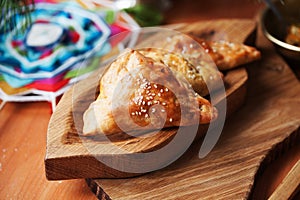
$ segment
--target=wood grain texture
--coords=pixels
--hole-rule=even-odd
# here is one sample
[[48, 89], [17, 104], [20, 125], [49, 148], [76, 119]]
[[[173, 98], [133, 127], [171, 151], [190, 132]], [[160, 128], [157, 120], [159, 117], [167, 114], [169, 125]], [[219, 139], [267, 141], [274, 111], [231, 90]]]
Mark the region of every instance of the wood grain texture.
[[[261, 164], [256, 174], [253, 188], [251, 192], [250, 199], [266, 199], [271, 196], [291, 170], [294, 165], [300, 160], [300, 144], [299, 133], [293, 133], [294, 137], [289, 137], [272, 149], [265, 158]], [[289, 199], [300, 199], [295, 197], [298, 195], [299, 198], [300, 193], [299, 192], [295, 194], [294, 198]], [[290, 165], [284, 165], [289, 161]], [[300, 132], [300, 128], [296, 131]], [[298, 134], [298, 138], [296, 137]], [[280, 176], [277, 175], [280, 174]]]
[[297, 187], [299, 190], [300, 182], [300, 160], [299, 160], [287, 175], [278, 187], [270, 197], [269, 200], [288, 199], [296, 194], [297, 190]]
[[[48, 179], [53, 180], [77, 178], [118, 178], [135, 176], [140, 174], [122, 172], [108, 167], [96, 159], [95, 156], [106, 159], [113, 156], [115, 160], [121, 159], [122, 155], [113, 155], [114, 153], [107, 143], [104, 142], [103, 137], [99, 136], [94, 137], [84, 136], [79, 137], [81, 134], [83, 124], [82, 119], [83, 113], [94, 99], [102, 69], [87, 80], [82, 81], [64, 95], [50, 121], [47, 136], [47, 149], [45, 161], [46, 174]], [[167, 129], [161, 131], [152, 137], [140, 138], [120, 138], [120, 135], [115, 135], [109, 139], [115, 144], [128, 151], [135, 152], [147, 152], [161, 147], [168, 143], [176, 133], [176, 129]], [[210, 27], [209, 34], [205, 37], [215, 38], [220, 31], [227, 30], [230, 37], [233, 37], [232, 26], [237, 31], [237, 26], [244, 30], [244, 34], [236, 33], [235, 41], [244, 42], [255, 29], [255, 23], [250, 20], [221, 20], [221, 21], [193, 24], [190, 25], [195, 29], [192, 34], [206, 34], [207, 27]], [[227, 98], [227, 114], [229, 115], [239, 108], [244, 101], [246, 90], [247, 73], [243, 67], [227, 72], [225, 77]], [[176, 29], [190, 33], [192, 29], [185, 25], [176, 25]], [[198, 139], [205, 133], [207, 126], [201, 126], [198, 133]], [[179, 149], [173, 152], [167, 157], [173, 157], [178, 155], [183, 150]], [[165, 165], [164, 160], [157, 159], [155, 163], [159, 166]], [[203, 23], [205, 29], [201, 29]], [[87, 149], [87, 145], [92, 147]], [[95, 154], [90, 154], [95, 151]], [[71, 100], [76, 99], [76, 101]]]
[[248, 89], [246, 103], [242, 108], [228, 119], [217, 145], [205, 158], [199, 159], [198, 152], [201, 141], [194, 143], [186, 154], [179, 160], [168, 167], [161, 170], [138, 177], [129, 179], [88, 179], [87, 182], [90, 186], [93, 192], [99, 194], [99, 199], [198, 199], [242, 199], [253, 198], [252, 189], [255, 184], [257, 177], [261, 174], [265, 167], [280, 155], [291, 147], [299, 145], [300, 137], [300, 113], [293, 110], [300, 108], [300, 87], [299, 82], [286, 64], [274, 51], [260, 34], [258, 45], [263, 54], [263, 59], [254, 65], [247, 67], [249, 74]]

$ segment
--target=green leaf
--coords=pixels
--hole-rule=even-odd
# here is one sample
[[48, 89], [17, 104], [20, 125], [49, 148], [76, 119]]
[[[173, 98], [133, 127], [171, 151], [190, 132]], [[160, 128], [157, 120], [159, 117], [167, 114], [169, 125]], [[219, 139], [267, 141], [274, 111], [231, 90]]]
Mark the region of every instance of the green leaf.
[[154, 7], [153, 7], [149, 5], [141, 4], [139, 4], [131, 8], [128, 8], [124, 9], [128, 14], [132, 15], [135, 20], [136, 20], [138, 24], [144, 27], [147, 26], [154, 26], [158, 25], [162, 22], [163, 18], [163, 16], [161, 12]]

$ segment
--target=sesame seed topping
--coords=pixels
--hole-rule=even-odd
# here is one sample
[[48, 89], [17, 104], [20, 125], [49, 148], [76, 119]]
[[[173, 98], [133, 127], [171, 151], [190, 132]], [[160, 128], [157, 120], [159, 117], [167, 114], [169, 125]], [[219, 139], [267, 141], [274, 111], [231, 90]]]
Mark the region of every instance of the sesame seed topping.
[[165, 88], [165, 91], [168, 92], [170, 90], [167, 88]]
[[171, 118], [168, 120], [171, 122], [174, 120]]
[[157, 86], [158, 85], [154, 84], [154, 88], [157, 88]]
[[167, 104], [164, 102], [161, 104], [164, 106]]
[[166, 111], [163, 109], [161, 109], [161, 112], [164, 113]]

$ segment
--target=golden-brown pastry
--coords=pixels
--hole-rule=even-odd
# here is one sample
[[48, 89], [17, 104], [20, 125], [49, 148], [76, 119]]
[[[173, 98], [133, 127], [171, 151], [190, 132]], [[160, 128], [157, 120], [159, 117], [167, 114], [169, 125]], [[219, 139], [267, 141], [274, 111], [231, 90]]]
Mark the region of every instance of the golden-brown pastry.
[[261, 55], [260, 52], [253, 47], [242, 44], [234, 43], [226, 41], [220, 41], [216, 42], [212, 41], [213, 42], [208, 42], [212, 50], [213, 51], [209, 51], [209, 54], [219, 54], [218, 58], [214, 60], [217, 66], [220, 70], [228, 70], [238, 66], [246, 64], [254, 61], [260, 59]]
[[84, 114], [84, 123], [83, 134], [103, 133], [107, 135], [121, 132], [144, 131], [168, 127], [185, 126], [209, 123], [217, 117], [217, 112], [210, 102], [197, 94], [190, 88], [190, 84], [186, 81], [180, 73], [173, 71], [163, 63], [159, 63], [148, 57], [146, 57], [137, 51], [131, 49], [117, 58], [109, 67], [101, 79], [100, 84], [100, 93], [96, 101], [92, 103], [88, 109]]
[[259, 51], [253, 47], [242, 44], [225, 41], [207, 41], [203, 39], [192, 36], [191, 37], [180, 34], [169, 37], [166, 39], [161, 41], [157, 41], [157, 45], [154, 44], [154, 46], [158, 46], [162, 48], [170, 51], [179, 53], [185, 58], [189, 60], [193, 65], [198, 66], [198, 64], [201, 66], [203, 62], [212, 66], [216, 65], [219, 70], [228, 70], [241, 65], [249, 63], [256, 60], [260, 59], [261, 55]]
[[221, 72], [219, 72], [217, 68], [204, 61], [199, 62], [197, 66], [195, 66], [188, 61], [188, 60], [184, 58], [180, 55], [176, 53], [166, 51], [166, 50], [154, 48], [148, 48], [146, 49], [140, 49], [139, 52], [145, 56], [153, 59], [154, 61], [162, 63], [170, 68], [174, 71], [178, 72], [184, 76], [191, 85], [194, 90], [201, 96], [205, 96], [209, 94], [209, 89], [212, 91], [217, 89], [221, 87], [222, 78], [223, 76]]

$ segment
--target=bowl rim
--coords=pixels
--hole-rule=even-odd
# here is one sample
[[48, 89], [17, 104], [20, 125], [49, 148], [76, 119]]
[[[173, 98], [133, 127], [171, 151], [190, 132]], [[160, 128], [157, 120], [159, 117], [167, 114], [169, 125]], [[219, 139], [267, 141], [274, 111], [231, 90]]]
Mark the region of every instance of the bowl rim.
[[270, 9], [269, 8], [265, 8], [263, 11], [261, 19], [261, 22], [262, 30], [264, 34], [269, 40], [277, 45], [278, 45], [289, 50], [300, 52], [300, 47], [295, 46], [282, 41], [278, 39], [269, 33], [269, 32], [266, 27], [264, 22], [265, 22], [266, 15], [269, 10], [270, 12]]

